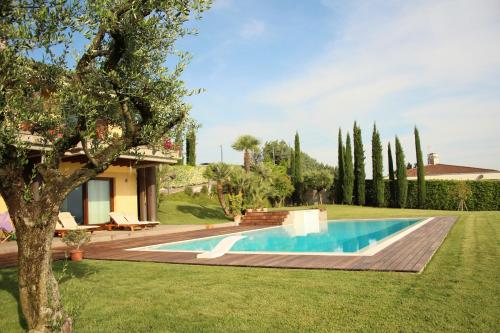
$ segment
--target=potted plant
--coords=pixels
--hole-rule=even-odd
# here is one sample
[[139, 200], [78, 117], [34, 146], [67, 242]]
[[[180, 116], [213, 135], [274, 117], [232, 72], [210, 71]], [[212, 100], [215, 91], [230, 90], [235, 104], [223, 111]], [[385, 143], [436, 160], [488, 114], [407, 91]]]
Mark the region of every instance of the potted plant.
[[233, 216], [233, 221], [239, 224], [241, 220], [243, 207], [243, 198], [242, 193], [237, 193], [239, 194], [230, 194], [228, 195], [229, 207], [230, 211]]
[[65, 244], [74, 248], [70, 252], [72, 261], [79, 261], [83, 259], [83, 251], [79, 248], [89, 243], [91, 239], [91, 234], [83, 230], [70, 230], [63, 236], [62, 240]]

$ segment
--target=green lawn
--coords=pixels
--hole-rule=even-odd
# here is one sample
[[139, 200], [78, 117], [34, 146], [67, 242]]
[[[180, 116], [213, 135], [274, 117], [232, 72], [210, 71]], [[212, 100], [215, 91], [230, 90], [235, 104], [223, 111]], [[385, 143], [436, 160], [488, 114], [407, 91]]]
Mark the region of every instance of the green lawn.
[[[245, 268], [214, 267], [147, 263], [91, 261], [68, 265], [72, 276], [63, 277], [61, 284], [62, 293], [68, 308], [75, 313], [76, 332], [312, 332], [500, 332], [500, 261], [499, 250], [500, 212], [463, 213], [435, 256], [422, 274]], [[0, 273], [0, 332], [17, 332], [21, 330], [18, 314], [15, 269], [2, 269]], [[334, 218], [412, 216], [429, 215], [418, 211], [349, 207], [330, 207], [335, 213]], [[55, 268], [59, 273], [64, 263], [56, 263]], [[455, 212], [440, 212], [449, 215]]]
[[201, 194], [191, 197], [182, 192], [170, 195], [162, 195], [160, 198], [160, 203], [158, 213], [159, 220], [163, 224], [209, 224], [229, 222], [231, 220], [226, 218], [215, 196], [209, 197], [206, 195]]

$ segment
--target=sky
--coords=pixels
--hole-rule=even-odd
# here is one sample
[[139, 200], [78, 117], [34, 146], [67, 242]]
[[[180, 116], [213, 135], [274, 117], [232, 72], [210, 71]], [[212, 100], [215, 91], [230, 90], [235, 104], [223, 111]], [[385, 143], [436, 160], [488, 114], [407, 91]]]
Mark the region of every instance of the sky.
[[200, 32], [178, 42], [178, 48], [190, 52], [193, 57], [183, 76], [188, 87], [206, 89], [203, 93], [187, 100], [192, 106], [191, 114], [201, 125], [197, 139], [197, 163], [220, 161], [220, 144], [223, 148], [225, 162], [242, 163], [242, 153], [232, 150], [231, 145], [239, 135], [250, 134], [264, 141], [282, 139], [291, 144], [296, 130], [300, 134], [302, 150], [318, 160], [332, 165], [336, 165], [338, 128], [351, 133], [354, 120], [361, 126], [366, 155], [367, 175], [371, 174], [371, 132], [375, 122], [384, 144], [384, 161], [388, 141], [392, 146], [396, 135], [401, 139], [407, 160], [414, 163], [416, 159], [413, 137], [414, 125], [419, 128], [424, 156], [431, 152], [439, 153], [441, 163], [500, 169], [500, 0], [369, 1], [299, 0], [215, 0], [213, 7], [198, 21], [191, 24]]

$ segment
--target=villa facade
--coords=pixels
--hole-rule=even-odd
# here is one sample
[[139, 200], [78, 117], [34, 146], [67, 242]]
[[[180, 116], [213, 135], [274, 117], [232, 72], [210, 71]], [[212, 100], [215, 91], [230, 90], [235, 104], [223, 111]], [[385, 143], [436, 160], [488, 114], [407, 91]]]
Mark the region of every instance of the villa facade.
[[[70, 193], [63, 203], [61, 211], [71, 212], [79, 224], [90, 225], [102, 225], [110, 222], [109, 212], [115, 211], [133, 215], [144, 221], [157, 221], [157, 181], [156, 170], [159, 165], [176, 163], [179, 157], [179, 152], [172, 150], [155, 151], [146, 147], [141, 147], [135, 155], [123, 154], [105, 171], [95, 178], [83, 184]], [[61, 172], [67, 174], [81, 167], [87, 160], [81, 146], [73, 150], [64, 157], [60, 167]], [[36, 137], [31, 135], [26, 135], [26, 140], [31, 141], [34, 152], [47, 148], [37, 144]], [[8, 211], [4, 200], [0, 197], [0, 212]]]

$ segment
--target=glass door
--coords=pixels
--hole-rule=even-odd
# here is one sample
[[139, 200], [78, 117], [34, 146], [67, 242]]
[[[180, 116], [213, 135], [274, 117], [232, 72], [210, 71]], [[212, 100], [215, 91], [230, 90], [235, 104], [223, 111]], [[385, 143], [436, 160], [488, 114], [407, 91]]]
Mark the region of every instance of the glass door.
[[75, 218], [78, 224], [83, 224], [84, 222], [83, 194], [83, 187], [84, 186], [80, 185], [67, 196], [62, 205], [60, 209], [61, 212], [70, 212]]
[[88, 224], [99, 224], [108, 223], [110, 219], [109, 214], [111, 210], [111, 181], [107, 179], [95, 179], [87, 182], [87, 193], [88, 215]]

